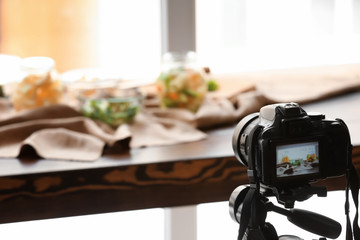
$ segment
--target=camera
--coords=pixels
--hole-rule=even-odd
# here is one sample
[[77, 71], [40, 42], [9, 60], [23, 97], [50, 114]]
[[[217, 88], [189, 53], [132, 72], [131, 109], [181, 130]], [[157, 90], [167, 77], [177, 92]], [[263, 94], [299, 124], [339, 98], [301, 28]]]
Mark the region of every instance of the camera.
[[[229, 207], [231, 218], [240, 224], [238, 239], [247, 240], [270, 240], [301, 239], [296, 236], [290, 235], [278, 236], [274, 226], [266, 221], [267, 212], [275, 212], [285, 216], [289, 221], [303, 229], [323, 237], [334, 239], [340, 235], [342, 227], [340, 223], [323, 215], [308, 211], [294, 208], [295, 201], [303, 201], [315, 194], [320, 197], [326, 197], [327, 191], [326, 186], [314, 186], [310, 184], [321, 179], [346, 175], [346, 197], [347, 239], [353, 235], [356, 239], [360, 239], [360, 230], [357, 224], [359, 182], [357, 172], [352, 162], [352, 146], [349, 131], [345, 123], [340, 119], [330, 120], [320, 113], [308, 113], [295, 102], [268, 105], [261, 108], [259, 112], [248, 115], [241, 120], [235, 128], [232, 140], [232, 145], [236, 158], [244, 165], [248, 167], [249, 184], [238, 186], [231, 195], [229, 201]], [[349, 189], [351, 191], [356, 209], [352, 233], [349, 215]], [[278, 203], [283, 204], [285, 209], [273, 204], [268, 197], [276, 196]]]
[[261, 184], [271, 187], [282, 188], [293, 188], [298, 186], [302, 186], [320, 179], [342, 175], [346, 173], [349, 151], [351, 145], [349, 132], [347, 127], [341, 119], [331, 120], [325, 119], [325, 115], [318, 113], [307, 113], [296, 103], [280, 103], [265, 106], [260, 109], [260, 112], [251, 114], [242, 119], [236, 127], [233, 135], [232, 144], [236, 158], [244, 165], [248, 167], [248, 172], [250, 183], [255, 182], [254, 178], [259, 179]]

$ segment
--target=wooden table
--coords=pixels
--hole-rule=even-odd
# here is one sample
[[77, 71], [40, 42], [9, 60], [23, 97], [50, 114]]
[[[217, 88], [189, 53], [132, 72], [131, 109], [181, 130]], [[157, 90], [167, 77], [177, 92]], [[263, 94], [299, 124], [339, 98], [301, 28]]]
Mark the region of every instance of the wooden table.
[[[208, 131], [209, 136], [207, 140], [170, 146], [136, 149], [118, 155], [106, 156], [93, 163], [74, 162], [45, 159], [0, 159], [0, 223], [52, 218], [147, 208], [180, 206], [211, 202], [228, 200], [231, 193], [237, 186], [248, 182], [246, 170], [234, 157], [231, 142], [234, 126], [228, 126]], [[353, 155], [356, 168], [360, 171], [360, 92], [353, 93], [303, 106], [306, 111], [315, 111], [324, 113], [329, 118], [341, 118], [348, 124], [352, 137], [352, 142], [355, 147]], [[330, 190], [344, 189], [344, 178], [338, 178], [325, 181]]]

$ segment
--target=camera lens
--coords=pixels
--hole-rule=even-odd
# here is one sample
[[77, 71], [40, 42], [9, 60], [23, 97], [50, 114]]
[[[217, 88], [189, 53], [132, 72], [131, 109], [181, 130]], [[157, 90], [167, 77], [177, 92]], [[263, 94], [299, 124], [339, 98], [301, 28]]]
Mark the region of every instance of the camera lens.
[[248, 137], [251, 131], [259, 122], [259, 113], [255, 113], [248, 115], [241, 120], [237, 125], [234, 131], [233, 137], [232, 140], [233, 151], [234, 151], [236, 157], [243, 165], [248, 166], [248, 150], [249, 148]]
[[240, 223], [242, 207], [246, 196], [249, 190], [249, 187], [246, 185], [240, 185], [242, 186], [238, 186], [232, 193], [229, 200], [229, 210], [231, 218], [236, 222]]

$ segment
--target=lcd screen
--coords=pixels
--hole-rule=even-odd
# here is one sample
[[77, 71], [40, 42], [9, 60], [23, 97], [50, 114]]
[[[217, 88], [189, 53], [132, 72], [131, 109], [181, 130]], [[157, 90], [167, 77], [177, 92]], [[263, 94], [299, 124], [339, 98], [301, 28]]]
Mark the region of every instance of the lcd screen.
[[319, 173], [319, 142], [305, 142], [307, 143], [302, 143], [276, 146], [276, 150], [277, 176], [278, 178], [294, 176], [302, 175], [306, 175]]

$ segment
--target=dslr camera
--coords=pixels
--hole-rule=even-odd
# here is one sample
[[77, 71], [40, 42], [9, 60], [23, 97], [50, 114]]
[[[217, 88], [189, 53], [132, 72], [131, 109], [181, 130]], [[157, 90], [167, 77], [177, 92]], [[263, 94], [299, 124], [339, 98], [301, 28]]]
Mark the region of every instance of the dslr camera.
[[256, 178], [260, 179], [260, 183], [266, 186], [280, 188], [291, 188], [298, 187], [317, 180], [345, 174], [347, 168], [349, 149], [351, 145], [349, 132], [347, 127], [343, 121], [339, 119], [333, 120], [327, 120], [323, 114], [317, 113], [307, 113], [296, 103], [282, 103], [278, 104], [268, 105], [261, 108], [259, 113], [254, 113], [247, 116], [240, 121], [236, 127], [233, 135], [232, 144], [235, 155], [240, 162], [249, 168], [249, 172], [250, 183]]
[[[346, 175], [347, 179], [346, 192], [346, 206], [348, 206], [348, 193], [350, 187], [356, 204], [359, 183], [357, 174], [352, 162], [352, 148], [349, 131], [345, 123], [340, 119], [330, 120], [320, 113], [307, 113], [296, 103], [279, 103], [262, 107], [259, 112], [248, 115], [239, 122], [234, 131], [232, 142], [233, 149], [236, 157], [242, 164], [248, 167], [249, 184], [237, 187], [230, 196], [229, 204], [231, 217], [240, 224], [238, 239], [255, 240], [301, 239], [295, 236], [288, 235], [278, 236], [273, 226], [265, 221], [268, 212], [272, 211], [287, 216], [288, 220], [299, 227], [323, 237], [336, 238], [341, 234], [341, 224], [324, 216], [309, 211], [293, 208], [295, 201], [303, 201], [315, 194], [323, 198], [328, 194], [325, 186], [314, 187], [310, 184], [315, 181], [337, 176]], [[291, 210], [284, 209], [271, 203], [267, 197], [276, 196], [278, 202]], [[359, 227], [355, 223], [354, 232], [355, 239], [359, 238], [360, 232]], [[347, 219], [349, 219], [348, 208], [346, 208]], [[347, 231], [347, 236], [353, 233]], [[350, 225], [346, 229], [351, 229]]]

